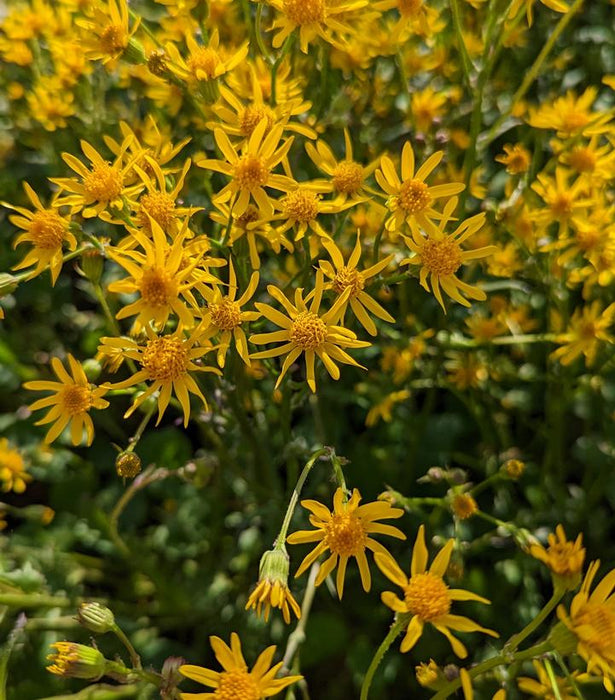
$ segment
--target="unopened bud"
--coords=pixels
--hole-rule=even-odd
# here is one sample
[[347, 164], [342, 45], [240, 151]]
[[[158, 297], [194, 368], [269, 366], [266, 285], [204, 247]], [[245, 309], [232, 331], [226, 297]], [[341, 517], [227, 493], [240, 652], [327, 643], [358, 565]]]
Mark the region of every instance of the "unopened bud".
[[13, 293], [17, 289], [18, 283], [18, 279], [14, 276], [8, 273], [0, 273], [0, 297], [3, 297]]
[[81, 255], [81, 268], [85, 276], [95, 285], [99, 283], [102, 275], [104, 264], [104, 260], [99, 250], [94, 247], [86, 249]]
[[122, 56], [128, 63], [137, 64], [141, 64], [146, 63], [145, 51], [141, 43], [132, 36]]
[[113, 612], [105, 606], [96, 602], [85, 602], [80, 605], [77, 615], [77, 621], [88, 630], [98, 634], [103, 634], [112, 631], [115, 627], [115, 620]]
[[116, 457], [115, 464], [117, 474], [122, 477], [133, 478], [139, 474], [141, 470], [141, 459], [135, 452], [123, 451]]

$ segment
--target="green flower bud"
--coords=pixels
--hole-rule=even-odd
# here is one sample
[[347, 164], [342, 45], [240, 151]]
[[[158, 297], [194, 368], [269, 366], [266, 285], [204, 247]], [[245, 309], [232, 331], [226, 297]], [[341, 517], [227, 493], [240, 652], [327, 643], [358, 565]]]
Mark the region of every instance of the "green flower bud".
[[98, 634], [103, 634], [112, 631], [115, 626], [115, 620], [113, 612], [105, 606], [96, 602], [85, 602], [80, 605], [77, 615], [78, 622], [87, 629]]

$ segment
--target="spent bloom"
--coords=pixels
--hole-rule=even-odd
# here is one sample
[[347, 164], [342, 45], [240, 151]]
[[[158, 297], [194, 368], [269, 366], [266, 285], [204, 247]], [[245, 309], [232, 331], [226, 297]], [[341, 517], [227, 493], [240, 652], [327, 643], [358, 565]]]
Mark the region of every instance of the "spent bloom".
[[81, 364], [69, 353], [68, 358], [70, 375], [66, 370], [59, 358], [55, 357], [50, 360], [54, 372], [60, 381], [29, 381], [24, 384], [24, 388], [37, 391], [51, 391], [53, 395], [38, 400], [29, 406], [30, 410], [49, 408], [47, 415], [35, 424], [40, 425], [53, 423], [45, 438], [46, 443], [52, 443], [70, 423], [71, 444], [76, 445], [81, 442], [84, 427], [86, 431], [86, 445], [91, 445], [94, 435], [94, 427], [89, 412], [92, 408], [104, 410], [110, 403], [102, 398], [109, 388], [90, 385]]
[[396, 566], [394, 559], [385, 547], [371, 537], [375, 534], [389, 535], [405, 541], [406, 537], [398, 528], [377, 521], [385, 519], [398, 518], [403, 515], [403, 509], [392, 507], [388, 501], [377, 501], [360, 505], [361, 496], [358, 490], [354, 488], [350, 500], [345, 500], [343, 490], [339, 487], [334, 494], [332, 513], [327, 507], [315, 500], [304, 500], [300, 504], [311, 512], [310, 523], [317, 529], [299, 531], [291, 534], [286, 540], [291, 544], [309, 543], [318, 542], [317, 546], [305, 557], [295, 575], [300, 576], [322, 554], [328, 552], [329, 556], [322, 565], [314, 583], [319, 586], [337, 566], [336, 585], [338, 596], [342, 598], [347, 564], [350, 557], [354, 557], [357, 562], [364, 590], [369, 591], [371, 587], [371, 576], [365, 550], [370, 550], [385, 560]]
[[412, 617], [401, 645], [401, 651], [406, 652], [412, 649], [421, 636], [426, 623], [431, 624], [448, 639], [455, 654], [462, 659], [468, 655], [465, 646], [452, 634], [451, 630], [463, 632], [481, 632], [497, 638], [498, 633], [485, 628], [466, 617], [450, 613], [452, 601], [473, 601], [489, 604], [488, 600], [471, 592], [460, 589], [451, 589], [443, 582], [443, 577], [448, 567], [455, 541], [451, 538], [438, 554], [427, 571], [428, 552], [425, 543], [424, 526], [420, 525], [413, 551], [410, 577], [406, 576], [394, 560], [376, 553], [375, 558], [376, 563], [384, 575], [403, 589], [403, 600], [390, 591], [382, 593], [382, 602], [397, 613], [410, 613]]
[[232, 632], [230, 648], [220, 637], [210, 636], [210, 642], [215, 655], [223, 670], [217, 671], [194, 665], [182, 665], [179, 670], [182, 675], [215, 690], [207, 693], [181, 693], [182, 700], [196, 700], [207, 697], [225, 699], [259, 700], [276, 695], [289, 686], [301, 679], [301, 675], [295, 675], [275, 678], [283, 664], [283, 661], [271, 666], [276, 647], [270, 646], [260, 654], [253, 668], [249, 671], [242, 653], [240, 640], [237, 634]]
[[285, 623], [290, 625], [291, 611], [299, 619], [301, 615], [301, 609], [290, 591], [288, 586], [289, 558], [284, 546], [265, 552], [261, 559], [259, 569], [259, 580], [255, 589], [250, 595], [244, 609], [255, 609], [257, 616], [264, 612], [264, 620], [268, 621], [270, 613], [272, 607], [279, 608], [282, 612]]

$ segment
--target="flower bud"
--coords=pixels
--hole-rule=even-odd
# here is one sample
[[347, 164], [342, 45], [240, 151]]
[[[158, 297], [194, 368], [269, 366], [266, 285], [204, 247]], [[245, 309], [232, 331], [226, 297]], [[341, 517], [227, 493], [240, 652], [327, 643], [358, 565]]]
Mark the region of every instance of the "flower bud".
[[56, 650], [46, 658], [53, 663], [47, 667], [48, 672], [67, 678], [79, 678], [87, 680], [99, 680], [104, 674], [107, 661], [100, 651], [94, 648], [71, 642], [64, 641], [51, 644], [51, 648]]
[[126, 478], [133, 478], [139, 474], [141, 470], [141, 459], [135, 452], [123, 451], [116, 457], [115, 464], [117, 475]]
[[115, 626], [115, 620], [113, 612], [105, 606], [96, 602], [85, 602], [80, 605], [77, 615], [77, 621], [88, 630], [98, 634], [103, 634], [112, 631]]
[[14, 276], [10, 274], [6, 273], [0, 273], [0, 297], [3, 297], [13, 293], [17, 289], [18, 283], [18, 279]]
[[94, 285], [98, 284], [102, 275], [104, 265], [104, 261], [103, 257], [98, 249], [94, 247], [90, 247], [83, 252], [80, 259], [82, 272]]
[[140, 42], [133, 37], [131, 37], [127, 47], [121, 57], [128, 62], [136, 65], [146, 63], [146, 57], [144, 48]]
[[515, 459], [508, 460], [502, 465], [501, 470], [511, 479], [515, 480], [519, 479], [522, 475], [525, 469], [525, 463], [519, 460]]

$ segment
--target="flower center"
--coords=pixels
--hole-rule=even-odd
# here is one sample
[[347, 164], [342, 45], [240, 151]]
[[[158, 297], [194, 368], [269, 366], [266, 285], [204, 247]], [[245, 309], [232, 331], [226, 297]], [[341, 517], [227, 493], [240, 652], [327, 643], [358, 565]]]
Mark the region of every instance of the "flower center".
[[143, 275], [139, 283], [139, 290], [142, 298], [145, 303], [155, 307], [163, 307], [168, 305], [170, 301], [176, 298], [178, 294], [177, 284], [167, 272], [161, 268], [150, 268], [143, 271]]
[[561, 122], [566, 132], [571, 132], [583, 127], [589, 122], [589, 116], [581, 112], [578, 112], [571, 110], [561, 115]]
[[359, 191], [363, 183], [364, 178], [363, 173], [363, 169], [361, 165], [353, 161], [342, 161], [335, 168], [333, 174], [333, 185], [338, 192], [349, 194], [353, 194]]
[[283, 11], [293, 24], [300, 25], [304, 25], [312, 23], [319, 23], [324, 22], [326, 14], [325, 0], [284, 0], [283, 7]]
[[267, 123], [266, 133], [268, 133], [274, 121], [274, 116], [272, 110], [268, 107], [264, 105], [248, 105], [242, 112], [239, 117], [239, 126], [242, 136], [249, 137], [260, 121], [266, 117]]
[[453, 240], [448, 238], [437, 241], [428, 238], [423, 245], [421, 254], [423, 265], [431, 272], [437, 275], [453, 275], [461, 265], [461, 251], [459, 245]]
[[478, 508], [475, 500], [470, 494], [456, 494], [452, 500], [451, 507], [455, 515], [461, 520], [468, 519], [477, 512]]
[[149, 376], [150, 381], [171, 381], [176, 380], [185, 375], [188, 361], [187, 351], [182, 340], [177, 337], [161, 337], [149, 341], [142, 355], [141, 364]]
[[596, 326], [594, 322], [589, 320], [581, 323], [579, 327], [579, 333], [580, 337], [586, 340], [592, 340], [596, 339], [597, 335], [597, 331]]
[[45, 210], [35, 212], [29, 225], [28, 230], [35, 246], [42, 249], [48, 249], [61, 248], [66, 228], [66, 221], [53, 210]]
[[343, 293], [346, 288], [351, 287], [351, 296], [355, 296], [363, 290], [365, 282], [363, 275], [357, 270], [345, 266], [338, 270], [333, 281], [333, 289], [339, 294]]
[[241, 314], [240, 307], [238, 303], [227, 298], [223, 298], [220, 302], [210, 304], [209, 309], [213, 324], [222, 330], [232, 330], [241, 324]]
[[592, 151], [587, 148], [576, 148], [571, 151], [569, 158], [570, 166], [578, 172], [593, 172], [596, 165], [596, 157]]
[[290, 340], [304, 350], [318, 348], [325, 342], [327, 331], [326, 325], [319, 316], [311, 312], [306, 311], [301, 313], [294, 319], [290, 334]]
[[352, 513], [342, 513], [333, 515], [329, 523], [325, 524], [325, 543], [333, 553], [345, 556], [356, 555], [364, 550], [367, 537], [363, 524], [358, 516]]
[[559, 219], [565, 219], [570, 217], [572, 213], [572, 199], [568, 193], [558, 193], [553, 199], [550, 204], [550, 208], [554, 216]]
[[71, 385], [64, 388], [62, 394], [62, 402], [63, 412], [68, 413], [71, 417], [88, 411], [92, 404], [91, 397], [91, 390], [87, 387], [76, 385]]
[[412, 16], [416, 15], [422, 8], [423, 4], [423, 0], [398, 0], [398, 8], [401, 15], [405, 17]]
[[236, 223], [237, 226], [245, 231], [248, 227], [249, 224], [254, 222], [259, 219], [259, 213], [257, 208], [250, 204], [248, 208], [241, 216], [237, 218]]
[[234, 178], [237, 182], [240, 188], [246, 190], [251, 190], [266, 184], [269, 174], [269, 170], [264, 163], [258, 156], [247, 154], [241, 157], [235, 166], [234, 173]]
[[582, 250], [587, 251], [597, 246], [601, 239], [601, 235], [599, 231], [595, 229], [583, 230], [580, 229], [576, 231], [575, 237], [579, 246]]
[[128, 37], [124, 28], [122, 25], [111, 24], [104, 28], [104, 29], [100, 35], [100, 44], [102, 52], [108, 55], [113, 55], [124, 50], [128, 44]]
[[[220, 57], [217, 51], [208, 47], [201, 47], [188, 59], [187, 64], [189, 69], [197, 80], [207, 79], [208, 80], [215, 78], [215, 72], [217, 67], [220, 62]], [[205, 78], [202, 77], [205, 73]]]
[[304, 223], [308, 223], [316, 218], [319, 212], [319, 196], [308, 190], [300, 188], [287, 194], [282, 201], [283, 210], [287, 217]]
[[123, 177], [120, 171], [116, 167], [112, 166], [108, 163], [94, 166], [92, 170], [84, 179], [83, 184], [86, 194], [94, 200], [101, 202], [108, 202], [117, 198], [121, 195], [123, 184]]
[[169, 194], [162, 192], [151, 192], [143, 195], [139, 200], [140, 208], [138, 216], [138, 222], [140, 226], [149, 231], [150, 225], [148, 214], [166, 231], [172, 222], [175, 216], [175, 203], [173, 199]]
[[581, 610], [574, 620], [575, 626], [575, 634], [594, 651], [609, 658], [613, 658], [615, 646], [615, 611], [605, 604], [593, 604], [587, 603]]
[[258, 700], [262, 697], [256, 682], [252, 676], [246, 671], [224, 671], [219, 674], [218, 686], [213, 696], [218, 700]]
[[430, 205], [432, 199], [428, 191], [428, 186], [422, 181], [413, 179], [406, 180], [402, 183], [398, 197], [399, 206], [408, 214], [414, 214], [422, 211]]
[[410, 613], [417, 615], [422, 621], [431, 621], [450, 612], [451, 602], [448, 590], [448, 586], [443, 582], [442, 578], [429, 572], [425, 572], [411, 577], [404, 593], [404, 598]]

